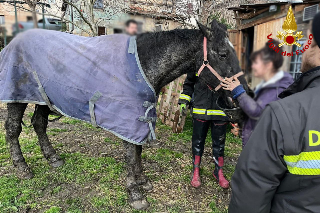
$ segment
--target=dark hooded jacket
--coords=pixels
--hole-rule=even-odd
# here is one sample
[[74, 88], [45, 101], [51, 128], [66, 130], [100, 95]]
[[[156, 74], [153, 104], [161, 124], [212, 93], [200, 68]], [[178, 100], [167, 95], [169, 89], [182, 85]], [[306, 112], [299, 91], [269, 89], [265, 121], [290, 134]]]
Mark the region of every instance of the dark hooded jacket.
[[256, 88], [255, 92], [255, 96], [253, 100], [247, 93], [241, 94], [237, 99], [241, 108], [245, 113], [247, 117], [244, 123], [242, 134], [243, 147], [246, 144], [255, 126], [257, 121], [261, 115], [267, 104], [273, 101], [279, 100], [278, 95], [290, 85], [293, 83], [293, 79], [291, 75], [286, 72], [282, 72], [283, 76], [279, 79], [265, 86], [261, 86], [260, 88]]
[[179, 104], [185, 104], [190, 105], [192, 99], [192, 110], [193, 118], [205, 120], [213, 120], [226, 121], [229, 119], [226, 115], [217, 105], [218, 94], [211, 90], [206, 84], [199, 80], [198, 74], [195, 72], [191, 72], [187, 74], [187, 77], [183, 85], [183, 91], [179, 99]]
[[232, 178], [232, 195], [228, 213], [320, 213], [320, 207], [320, 122], [319, 118], [320, 100], [318, 96], [320, 89], [320, 67], [317, 67], [305, 73], [286, 90], [278, 96], [283, 99], [270, 103], [266, 108], [250, 137], [248, 142], [240, 156], [235, 172]]

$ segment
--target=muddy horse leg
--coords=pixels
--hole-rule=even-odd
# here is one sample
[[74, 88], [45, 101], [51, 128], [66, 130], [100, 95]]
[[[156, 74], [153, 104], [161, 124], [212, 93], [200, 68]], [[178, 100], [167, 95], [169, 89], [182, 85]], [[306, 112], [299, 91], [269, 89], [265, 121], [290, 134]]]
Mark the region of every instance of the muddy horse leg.
[[13, 163], [17, 170], [17, 176], [22, 179], [29, 179], [33, 177], [33, 175], [24, 158], [22, 154], [19, 142], [19, 136], [22, 130], [21, 124], [24, 113], [27, 106], [27, 104], [23, 103], [8, 103], [7, 106], [8, 115], [5, 123], [6, 135], [6, 141], [8, 145], [9, 143], [10, 148], [10, 152]]
[[49, 162], [52, 167], [58, 167], [64, 164], [64, 162], [56, 152], [49, 140], [46, 132], [48, 123], [48, 117], [51, 111], [50, 110], [48, 106], [44, 105], [36, 105], [35, 111], [33, 116], [32, 119], [32, 124], [36, 133], [38, 137], [39, 144], [41, 148], [42, 152], [44, 156]]
[[127, 166], [127, 178], [126, 187], [128, 192], [129, 202], [130, 206], [131, 206], [136, 209], [141, 210], [145, 209], [149, 207], [149, 204], [144, 196], [140, 190], [136, 180], [136, 166], [138, 158], [137, 155], [137, 145], [135, 145], [126, 141], [124, 141], [124, 146], [126, 150], [126, 157], [125, 155]]
[[136, 145], [137, 155], [137, 162], [135, 168], [136, 180], [138, 185], [142, 186], [143, 189], [147, 191], [151, 191], [153, 188], [151, 181], [148, 178], [144, 173], [143, 170], [141, 155], [142, 153], [142, 146]]

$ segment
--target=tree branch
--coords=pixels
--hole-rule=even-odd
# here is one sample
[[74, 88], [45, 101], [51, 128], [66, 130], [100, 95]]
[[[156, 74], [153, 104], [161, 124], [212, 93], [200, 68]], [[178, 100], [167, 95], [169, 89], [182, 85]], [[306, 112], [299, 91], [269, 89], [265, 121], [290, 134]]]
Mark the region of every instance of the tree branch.
[[[90, 32], [84, 29], [75, 23], [59, 16], [51, 14], [36, 12], [38, 14], [42, 15], [42, 14], [46, 16], [52, 16], [58, 18], [59, 18], [64, 21], [75, 25], [78, 28], [87, 33], [91, 36], [93, 36], [92, 32]], [[25, 10], [29, 12], [32, 12], [32, 10], [26, 8], [18, 5], [15, 6], [18, 8], [20, 8]]]
[[95, 30], [94, 30], [92, 25], [83, 15], [83, 14], [78, 7], [74, 4], [68, 1], [64, 0], [63, 1], [63, 2], [75, 8], [85, 23], [88, 24], [94, 36], [95, 34]]

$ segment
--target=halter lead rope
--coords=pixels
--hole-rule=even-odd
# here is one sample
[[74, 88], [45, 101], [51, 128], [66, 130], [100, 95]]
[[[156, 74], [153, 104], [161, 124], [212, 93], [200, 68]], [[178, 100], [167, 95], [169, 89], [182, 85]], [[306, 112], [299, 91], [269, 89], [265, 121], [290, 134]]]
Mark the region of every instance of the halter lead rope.
[[[200, 78], [200, 75], [204, 68], [206, 67], [217, 77], [220, 82], [225, 78], [223, 78], [219, 75], [217, 71], [214, 70], [207, 59], [207, 39], [208, 38], [204, 37], [203, 44], [203, 48], [204, 60], [202, 65], [198, 71], [198, 75]], [[244, 74], [242, 71], [231, 77], [232, 78], [236, 77], [237, 78]], [[215, 91], [218, 91], [222, 86], [219, 84], [215, 89]]]

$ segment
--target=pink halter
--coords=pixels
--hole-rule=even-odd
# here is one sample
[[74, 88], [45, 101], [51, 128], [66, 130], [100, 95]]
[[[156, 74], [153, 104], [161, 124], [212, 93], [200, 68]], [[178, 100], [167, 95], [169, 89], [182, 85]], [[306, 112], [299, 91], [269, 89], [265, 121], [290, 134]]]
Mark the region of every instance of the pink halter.
[[[219, 80], [219, 81], [223, 81], [221, 80], [225, 79], [221, 77], [212, 67], [209, 63], [207, 59], [207, 39], [208, 38], [204, 37], [203, 44], [203, 48], [204, 60], [202, 65], [198, 71], [198, 75], [199, 77], [201, 73], [206, 66]], [[245, 73], [241, 72], [243, 71], [240, 72], [233, 76], [231, 77], [235, 77], [237, 78]], [[221, 87], [220, 83], [215, 89], [215, 91], [218, 91]]]

